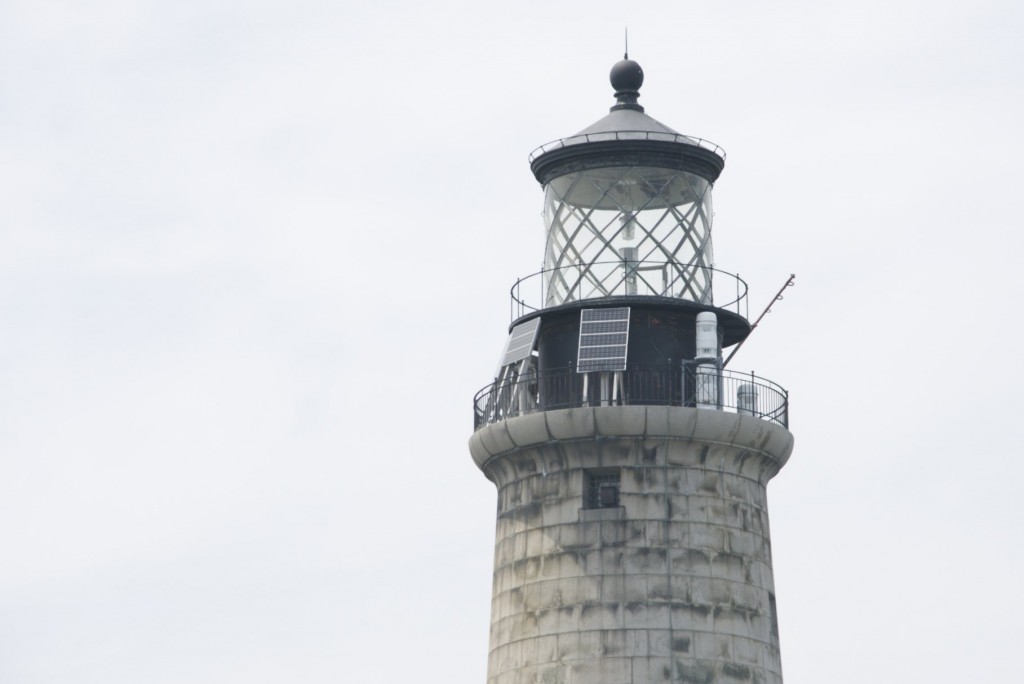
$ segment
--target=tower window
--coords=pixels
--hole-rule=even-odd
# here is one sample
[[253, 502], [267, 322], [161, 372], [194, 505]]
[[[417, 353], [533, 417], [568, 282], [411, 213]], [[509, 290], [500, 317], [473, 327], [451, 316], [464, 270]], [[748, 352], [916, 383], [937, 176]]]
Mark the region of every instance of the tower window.
[[620, 473], [617, 469], [613, 470], [587, 471], [586, 477], [585, 508], [591, 509], [619, 507]]

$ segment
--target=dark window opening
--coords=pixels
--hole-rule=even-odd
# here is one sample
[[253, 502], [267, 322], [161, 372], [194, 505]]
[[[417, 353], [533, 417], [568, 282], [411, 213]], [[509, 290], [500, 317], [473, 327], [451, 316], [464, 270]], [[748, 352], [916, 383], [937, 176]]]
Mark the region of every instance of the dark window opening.
[[585, 507], [589, 509], [606, 508], [619, 507], [620, 474], [618, 470], [611, 471], [607, 470], [587, 472], [586, 480]]

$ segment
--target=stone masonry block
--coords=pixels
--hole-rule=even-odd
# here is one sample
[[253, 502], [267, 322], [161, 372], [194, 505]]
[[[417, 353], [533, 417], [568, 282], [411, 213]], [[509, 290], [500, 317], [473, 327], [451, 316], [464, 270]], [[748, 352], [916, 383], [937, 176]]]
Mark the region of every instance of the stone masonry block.
[[663, 601], [667, 602], [672, 600], [671, 582], [669, 574], [651, 574], [647, 576], [648, 580], [648, 601]]
[[[632, 546], [649, 546], [652, 542], [648, 540], [647, 533], [647, 523], [650, 521], [632, 519], [625, 522], [625, 544]], [[659, 543], [662, 541], [658, 538], [654, 536], [653, 543]]]
[[558, 643], [557, 635], [552, 635], [548, 636], [543, 636], [537, 639], [537, 660], [538, 664], [544, 664], [553, 662], [557, 660], [558, 656], [557, 641]]
[[689, 527], [690, 548], [713, 552], [718, 552], [727, 551], [726, 542], [726, 533], [724, 529], [720, 527], [708, 524], [696, 523], [692, 523]]
[[608, 657], [595, 660], [573, 662], [571, 669], [572, 684], [586, 684], [590, 683], [611, 684], [632, 684], [632, 671], [630, 658], [618, 658]]
[[586, 603], [581, 606], [579, 617], [579, 625], [581, 630], [601, 630], [603, 621], [603, 607], [600, 603], [596, 601], [592, 603]]
[[516, 446], [523, 447], [546, 443], [551, 439], [547, 428], [546, 415], [543, 411], [537, 413], [527, 414], [512, 418], [505, 421], [509, 437]]
[[625, 599], [625, 587], [626, 577], [622, 575], [605, 575], [602, 579], [601, 585], [602, 589], [601, 600], [605, 605], [622, 603]]
[[734, 591], [737, 583], [715, 576], [710, 581], [710, 602], [716, 606], [729, 606], [734, 604], [736, 597]]
[[687, 496], [674, 494], [667, 497], [667, 518], [675, 520], [688, 519], [688, 505]]
[[602, 436], [639, 436], [645, 433], [647, 419], [645, 406], [617, 406], [613, 407], [598, 407], [594, 409], [594, 416], [597, 433]]
[[566, 552], [559, 555], [559, 567], [560, 576], [567, 581], [576, 582], [576, 578], [583, 574], [579, 559], [579, 554], [576, 552]]
[[668, 657], [672, 655], [672, 643], [673, 631], [666, 629], [653, 629], [647, 631], [649, 652], [650, 656]]
[[522, 602], [523, 611], [533, 612], [537, 611], [541, 606], [541, 582], [530, 582], [520, 587], [520, 594]]
[[627, 654], [626, 642], [627, 644], [626, 631], [621, 629], [611, 628], [602, 632], [601, 636], [602, 652], [602, 657], [625, 657]]
[[538, 556], [543, 553], [543, 541], [544, 533], [542, 529], [533, 529], [525, 532], [526, 540], [526, 554], [531, 557]]
[[673, 407], [665, 406], [646, 406], [646, 425], [645, 434], [649, 436], [657, 436], [670, 435], [670, 412]]
[[690, 587], [691, 578], [685, 574], [675, 573], [669, 577], [671, 595], [674, 601], [682, 601], [687, 602], [691, 600], [692, 593]]
[[762, 450], [773, 457], [779, 464], [780, 467], [787, 463], [794, 447], [794, 435], [780, 426], [772, 426], [771, 433], [767, 442], [762, 445]]
[[624, 561], [625, 569], [628, 574], [664, 574], [668, 572], [667, 561], [667, 550], [663, 548], [628, 548], [624, 548]]
[[671, 623], [674, 628], [695, 631], [714, 631], [714, 607], [712, 606], [695, 602], [691, 603], [681, 603], [674, 604], [671, 608]]
[[561, 548], [560, 543], [560, 525], [553, 525], [541, 527], [542, 536], [540, 553], [546, 555], [558, 552]]
[[622, 603], [601, 603], [601, 628], [611, 633], [619, 633], [623, 625]]
[[635, 658], [633, 663], [634, 677], [634, 682], [646, 684], [658, 684], [672, 681], [673, 666], [672, 665], [672, 659], [668, 657]]
[[642, 623], [638, 623], [637, 627], [651, 629], [667, 629], [671, 627], [670, 608], [668, 604], [656, 603], [647, 603], [642, 614], [643, 619]]
[[732, 657], [731, 648], [731, 636], [699, 631], [694, 633], [694, 641], [693, 652], [696, 657], [709, 660], [724, 659], [729, 659]]
[[609, 521], [600, 523], [600, 542], [603, 547], [616, 546], [620, 546], [625, 544], [626, 536], [626, 523], [622, 520], [617, 521]]
[[732, 641], [733, 649], [733, 656], [735, 660], [752, 665], [759, 665], [760, 664], [762, 642], [750, 638], [738, 636], [734, 636]]
[[557, 635], [558, 660], [564, 662], [574, 660], [581, 658], [580, 639], [580, 633], [577, 631], [570, 631], [564, 630]]
[[538, 636], [554, 635], [560, 633], [559, 620], [559, 612], [557, 608], [547, 608], [537, 611]]
[[642, 575], [628, 574], [623, 577], [624, 593], [623, 599], [626, 604], [640, 603], [644, 603], [648, 600], [647, 585], [647, 575]]
[[690, 659], [674, 658], [674, 681], [683, 684], [716, 684], [715, 679], [715, 665], [714, 661], [695, 661]]
[[681, 438], [687, 440], [692, 439], [700, 410], [694, 408], [678, 407], [666, 407], [669, 413], [668, 420], [668, 428], [664, 435], [674, 438]]
[[559, 440], [567, 440], [593, 436], [596, 432], [593, 412], [593, 408], [575, 408], [553, 411], [549, 411], [544, 414], [547, 418], [548, 431], [552, 439]]
[[676, 536], [673, 532], [673, 528], [677, 524], [655, 519], [642, 520], [644, 531], [642, 541], [642, 545], [651, 546], [658, 546], [673, 545], [676, 540]]
[[720, 678], [723, 683], [727, 682], [737, 684], [744, 682], [751, 682], [755, 681], [755, 677], [754, 670], [749, 666], [741, 663], [729, 662], [721, 662], [720, 667], [721, 676]]
[[581, 501], [581, 497], [574, 496], [570, 498], [564, 497], [552, 500], [545, 501], [542, 510], [542, 516], [543, 524], [547, 526], [570, 524], [575, 524], [578, 518]]
[[771, 439], [773, 431], [781, 428], [774, 423], [762, 419], [744, 415], [738, 415], [739, 421], [738, 429], [733, 437], [732, 444], [739, 448], [761, 452]]
[[729, 606], [718, 606], [715, 611], [714, 622], [715, 631], [720, 634], [724, 634], [748, 637], [749, 638], [756, 636], [756, 630], [751, 630], [751, 624], [746, 613], [735, 609]]
[[595, 576], [580, 576], [577, 580], [576, 602], [582, 605], [594, 605], [600, 602], [601, 590], [601, 575]]
[[558, 663], [551, 663], [538, 666], [536, 684], [567, 684], [569, 680], [568, 666]]
[[540, 581], [536, 583], [540, 593], [538, 606], [541, 610], [545, 610], [561, 606], [561, 597], [559, 591], [559, 584], [557, 579]]
[[760, 555], [760, 544], [758, 541], [759, 537], [751, 533], [735, 529], [730, 529], [726, 531], [728, 543], [728, 547], [731, 552], [748, 557], [756, 557]]
[[559, 609], [558, 616], [559, 634], [569, 632], [576, 633], [579, 629], [579, 617], [580, 607], [566, 604]]
[[537, 662], [537, 638], [530, 638], [522, 641], [520, 645], [520, 667], [536, 666]]
[[594, 444], [598, 460], [585, 464], [609, 468], [627, 466], [635, 463], [638, 450], [636, 443], [631, 439], [608, 438], [599, 438]]
[[531, 501], [547, 501], [560, 498], [562, 483], [562, 472], [543, 472], [529, 479], [530, 489], [529, 497]]
[[620, 497], [620, 501], [625, 511], [625, 517], [632, 520], [639, 520], [648, 519], [661, 520], [666, 517], [666, 505], [664, 496], [660, 494], [636, 494], [622, 493]]
[[649, 655], [648, 640], [648, 632], [645, 630], [624, 630], [625, 638], [625, 655], [632, 657], [645, 657]]
[[650, 626], [647, 608], [648, 608], [648, 603], [640, 601], [626, 602], [623, 606], [623, 623], [626, 629], [634, 630], [635, 629], [646, 629]]
[[712, 558], [712, 573], [715, 577], [741, 583], [748, 581], [751, 576], [747, 562], [743, 556], [733, 553], [715, 553]]
[[602, 633], [598, 630], [586, 630], [581, 627], [580, 638], [580, 657], [587, 660], [592, 660], [600, 657], [602, 652]]
[[743, 416], [737, 414], [711, 410], [697, 410], [696, 422], [692, 438], [696, 441], [731, 445], [740, 429]]
[[702, 577], [710, 576], [711, 572], [711, 563], [712, 553], [703, 550], [686, 547], [678, 550], [672, 549], [671, 554], [673, 572], [684, 573], [691, 576]]
[[492, 455], [496, 455], [510, 451], [516, 447], [508, 432], [505, 421], [493, 423], [483, 428], [476, 433], [480, 435], [481, 441], [486, 451]]
[[561, 553], [557, 551], [550, 553], [545, 553], [540, 558], [541, 566], [540, 573], [540, 577], [546, 580], [555, 580], [560, 577], [561, 559]]
[[702, 450], [701, 446], [688, 441], [674, 439], [666, 441], [664, 448], [665, 452], [664, 459], [670, 466], [678, 466], [699, 467], [701, 463], [701, 454]]

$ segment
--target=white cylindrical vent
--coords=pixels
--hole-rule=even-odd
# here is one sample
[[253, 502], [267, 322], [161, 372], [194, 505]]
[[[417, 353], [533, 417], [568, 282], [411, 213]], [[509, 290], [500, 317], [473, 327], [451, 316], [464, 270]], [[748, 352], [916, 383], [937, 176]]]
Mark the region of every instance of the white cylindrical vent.
[[710, 364], [701, 364], [697, 366], [695, 378], [696, 382], [695, 390], [697, 408], [720, 410], [719, 393], [719, 375], [717, 365], [711, 362]]
[[702, 312], [696, 316], [696, 352], [695, 357], [696, 361], [716, 360], [719, 355], [717, 324], [717, 315], [712, 312]]
[[753, 416], [757, 416], [757, 389], [755, 385], [751, 383], [741, 383], [737, 389], [737, 409], [738, 413]]

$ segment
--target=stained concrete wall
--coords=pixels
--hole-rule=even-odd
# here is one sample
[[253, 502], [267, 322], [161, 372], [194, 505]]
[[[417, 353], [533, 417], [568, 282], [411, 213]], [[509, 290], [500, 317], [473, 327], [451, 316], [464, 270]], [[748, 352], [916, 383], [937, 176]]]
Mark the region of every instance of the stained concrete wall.
[[[673, 682], [692, 684], [744, 683], [778, 684], [782, 683], [766, 501], [766, 484], [786, 462], [793, 445], [792, 435], [783, 428], [749, 416], [679, 407], [630, 406], [559, 410], [527, 415], [490, 425], [476, 432], [469, 443], [473, 459], [498, 488], [498, 500], [488, 684], [639, 684]], [[620, 508], [583, 509], [587, 469], [618, 468], [621, 475]]]

